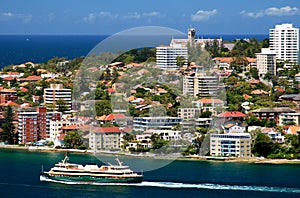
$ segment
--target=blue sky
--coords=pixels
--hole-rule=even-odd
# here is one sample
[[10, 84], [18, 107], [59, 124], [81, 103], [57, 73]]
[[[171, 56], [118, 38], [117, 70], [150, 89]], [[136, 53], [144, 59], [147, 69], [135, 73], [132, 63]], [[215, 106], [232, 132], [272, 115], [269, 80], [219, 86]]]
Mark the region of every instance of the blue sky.
[[208, 0], [121, 0], [19, 0], [0, 0], [1, 4], [0, 9], [0, 34], [112, 34], [130, 28], [142, 26], [162, 26], [176, 29], [185, 32], [191, 26], [197, 29], [197, 34], [212, 34], [216, 35], [233, 34], [268, 34], [268, 29], [273, 28], [275, 24], [288, 23], [293, 23], [295, 27], [300, 27], [300, 0]]

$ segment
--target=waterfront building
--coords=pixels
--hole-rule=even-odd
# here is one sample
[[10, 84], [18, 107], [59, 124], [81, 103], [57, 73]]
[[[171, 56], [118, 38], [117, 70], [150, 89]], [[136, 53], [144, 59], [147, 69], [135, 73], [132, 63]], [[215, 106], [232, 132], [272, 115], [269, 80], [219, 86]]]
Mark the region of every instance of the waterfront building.
[[58, 99], [59, 100], [61, 100], [65, 101], [67, 111], [70, 111], [72, 106], [72, 99], [71, 94], [72, 96], [71, 89], [63, 88], [63, 85], [61, 84], [50, 84], [50, 88], [48, 88], [44, 89], [44, 102], [45, 106], [49, 106], [46, 108], [50, 110], [49, 105], [54, 105], [54, 109], [56, 112], [59, 108], [57, 104]]
[[177, 57], [182, 57], [184, 62], [183, 65], [187, 65], [188, 54], [188, 50], [187, 47], [183, 47], [179, 44], [173, 44], [175, 45], [167, 46], [162, 46], [156, 47], [156, 64], [158, 68], [165, 70], [175, 70], [179, 69], [180, 66], [177, 63]]
[[261, 132], [266, 135], [272, 139], [272, 141], [279, 143], [284, 143], [285, 138], [286, 137], [282, 136], [281, 132], [277, 131], [277, 129], [269, 127], [265, 127], [261, 129]]
[[34, 143], [38, 141], [38, 140], [45, 139], [47, 138], [46, 127], [46, 108], [44, 107], [38, 107], [36, 108], [23, 108], [18, 111], [18, 143], [21, 144]]
[[291, 63], [298, 63], [299, 49], [299, 28], [295, 28], [292, 24], [282, 24], [280, 25], [276, 25], [275, 28], [270, 29], [269, 32], [270, 45], [270, 49], [276, 53], [276, 58], [283, 61], [288, 61]]
[[215, 97], [217, 96], [218, 86], [218, 76], [212, 75], [208, 75], [201, 73], [194, 73], [190, 75], [185, 75], [183, 78], [183, 94], [186, 95], [195, 96], [193, 97], [208, 98]]
[[166, 130], [170, 130], [174, 127], [182, 122], [182, 118], [176, 117], [169, 117], [165, 116], [167, 117], [135, 117], [133, 121], [133, 130], [135, 131], [139, 131], [143, 132], [150, 129]]
[[147, 133], [154, 134], [158, 134], [162, 139], [167, 140], [178, 140], [182, 139], [181, 132], [182, 131], [168, 130], [149, 130], [145, 132]]
[[275, 76], [276, 74], [276, 53], [271, 51], [270, 48], [262, 48], [260, 53], [256, 53], [257, 63], [258, 76], [263, 77], [268, 73], [271, 75], [269, 76]]
[[95, 150], [113, 150], [120, 149], [121, 147], [121, 139], [123, 135], [123, 131], [118, 127], [92, 127], [94, 128], [90, 130], [89, 135], [89, 145], [90, 149]]
[[63, 132], [62, 128], [68, 126], [73, 125], [74, 123], [65, 117], [61, 117], [61, 119], [53, 119], [49, 121], [49, 127], [50, 135], [50, 139], [53, 141], [60, 138], [63, 133]]
[[50, 123], [52, 121], [60, 121], [62, 117], [62, 113], [61, 112], [57, 112], [58, 111], [54, 112], [46, 112], [46, 131], [47, 137], [45, 138], [51, 138], [51, 134]]
[[251, 135], [248, 133], [230, 133], [226, 134], [210, 134], [210, 152], [211, 156], [225, 156], [244, 157], [250, 157], [251, 155]]

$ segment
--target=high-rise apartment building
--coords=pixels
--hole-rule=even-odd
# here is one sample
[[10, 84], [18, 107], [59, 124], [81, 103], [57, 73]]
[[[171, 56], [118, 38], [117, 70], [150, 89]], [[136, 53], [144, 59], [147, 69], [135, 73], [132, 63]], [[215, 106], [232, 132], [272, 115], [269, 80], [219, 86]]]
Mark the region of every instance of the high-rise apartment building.
[[46, 108], [44, 107], [37, 107], [36, 109], [34, 108], [28, 108], [20, 109], [18, 112], [18, 137], [19, 135], [18, 142], [20, 144], [33, 143], [38, 141], [42, 139], [46, 139], [47, 138], [46, 127]]
[[299, 52], [299, 28], [295, 28], [292, 24], [282, 24], [280, 25], [276, 25], [274, 29], [270, 29], [269, 32], [270, 45], [270, 49], [276, 53], [276, 58], [280, 60], [287, 61], [291, 63], [298, 63], [299, 59], [298, 60]]
[[71, 89], [63, 88], [63, 85], [61, 84], [50, 84], [50, 88], [48, 88], [44, 89], [44, 103], [48, 110], [50, 109], [49, 107], [50, 105], [54, 105], [54, 109], [55, 111], [59, 110], [59, 106], [57, 103], [57, 101], [61, 100], [65, 102], [65, 106], [68, 112], [69, 111], [71, 110], [72, 102]]
[[203, 73], [194, 73], [190, 75], [185, 75], [183, 78], [183, 94], [186, 95], [194, 96], [198, 96], [201, 98], [214, 98], [217, 96], [218, 86], [218, 76], [202, 74]]
[[156, 47], [156, 64], [158, 68], [165, 70], [174, 70], [179, 69], [180, 65], [176, 64], [180, 62], [176, 61], [179, 59], [176, 57], [181, 57], [183, 65], [187, 65], [188, 54], [188, 50], [187, 47], [182, 47], [182, 45], [178, 44], [173, 44], [175, 45], [168, 46], [164, 46]]
[[261, 53], [256, 53], [257, 67], [258, 73], [260, 77], [263, 77], [268, 73], [272, 76], [276, 75], [276, 53], [271, 51], [270, 48], [262, 48], [261, 51]]

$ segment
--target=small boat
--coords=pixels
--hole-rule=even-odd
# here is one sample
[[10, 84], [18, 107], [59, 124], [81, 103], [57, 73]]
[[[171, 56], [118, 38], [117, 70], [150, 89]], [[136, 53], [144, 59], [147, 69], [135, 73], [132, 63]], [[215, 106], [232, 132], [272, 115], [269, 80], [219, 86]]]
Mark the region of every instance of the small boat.
[[70, 163], [68, 161], [69, 159], [67, 154], [64, 159], [60, 162], [59, 162], [53, 167], [48, 171], [42, 171], [40, 176], [40, 180], [44, 182], [45, 178], [57, 181], [71, 182], [98, 183], [140, 183], [143, 179], [143, 175], [134, 172], [127, 166], [123, 165], [121, 161], [117, 157], [117, 165], [113, 165], [108, 163], [110, 165], [103, 165], [99, 167], [97, 164], [88, 164], [84, 166], [80, 164]]

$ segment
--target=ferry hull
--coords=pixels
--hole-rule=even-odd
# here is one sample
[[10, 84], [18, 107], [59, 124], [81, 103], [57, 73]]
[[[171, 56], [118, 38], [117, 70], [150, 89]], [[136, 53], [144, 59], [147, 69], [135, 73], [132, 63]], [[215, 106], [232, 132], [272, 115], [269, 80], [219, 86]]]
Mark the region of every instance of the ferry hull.
[[109, 177], [99, 176], [95, 177], [91, 176], [85, 176], [71, 175], [73, 176], [67, 175], [53, 175], [46, 173], [41, 173], [41, 176], [52, 180], [70, 182], [78, 182], [105, 183], [141, 183], [143, 179], [143, 177], [142, 175], [134, 177], [128, 177], [116, 176]]

